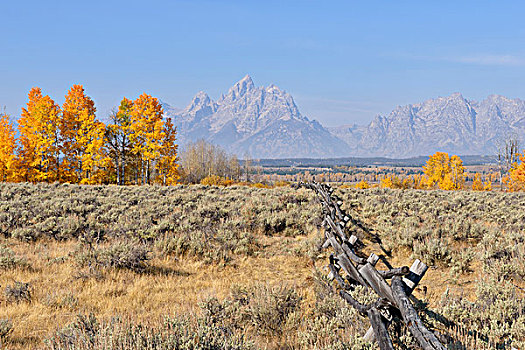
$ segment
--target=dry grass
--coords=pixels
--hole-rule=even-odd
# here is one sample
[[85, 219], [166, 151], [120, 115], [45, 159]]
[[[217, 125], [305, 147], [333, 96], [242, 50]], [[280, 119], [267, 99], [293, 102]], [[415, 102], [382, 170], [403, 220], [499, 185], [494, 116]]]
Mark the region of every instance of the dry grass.
[[72, 242], [40, 241], [33, 244], [11, 240], [7, 244], [16, 252], [31, 262], [32, 270], [14, 269], [4, 272], [0, 277], [0, 286], [4, 287], [16, 280], [30, 283], [34, 291], [31, 302], [9, 303], [4, 300], [0, 309], [0, 319], [9, 318], [15, 326], [10, 338], [10, 343], [13, 348], [25, 348], [29, 346], [35, 346], [57, 328], [62, 327], [74, 321], [78, 313], [85, 314], [94, 313], [98, 317], [109, 318], [115, 315], [128, 316], [137, 321], [157, 321], [167, 315], [185, 314], [198, 311], [197, 303], [212, 296], [223, 300], [228, 296], [233, 286], [251, 287], [260, 283], [273, 285], [285, 282], [292, 283], [300, 289], [311, 289], [312, 268], [310, 259], [289, 254], [285, 255], [280, 254], [257, 257], [244, 257], [237, 259], [233, 265], [220, 266], [212, 265], [193, 259], [176, 259], [169, 257], [152, 259], [149, 264], [149, 272], [139, 273], [128, 270], [111, 269], [105, 272], [102, 279], [90, 278], [86, 280], [78, 277], [79, 271], [76, 265], [71, 259], [60, 261], [76, 248], [76, 243]]
[[[107, 187], [10, 185], [0, 184], [0, 230], [5, 236], [0, 243], [5, 256], [0, 282], [1, 290], [17, 281], [31, 284], [31, 301], [14, 302], [1, 295], [0, 320], [8, 319], [14, 327], [3, 341], [7, 349], [44, 348], [44, 339], [53, 339], [55, 332], [76, 321], [79, 315], [92, 314], [105, 325], [98, 336], [99, 342], [113, 325], [109, 321], [117, 315], [131, 324], [140, 324], [160, 330], [166, 316], [190, 320], [189, 332], [206, 334], [199, 322], [215, 327], [213, 319], [222, 319], [216, 326], [244, 336], [258, 348], [364, 349], [368, 347], [360, 338], [368, 327], [367, 322], [324, 287], [319, 276], [325, 274], [326, 254], [315, 250], [321, 235], [318, 229], [320, 210], [312, 192], [287, 188], [263, 189], [240, 187], [221, 188], [198, 186], [166, 188], [156, 187]], [[477, 336], [481, 342], [495, 341], [503, 348], [511, 346], [500, 339], [513, 339], [513, 346], [520, 347], [525, 339], [519, 337], [525, 310], [522, 298], [524, 264], [523, 195], [496, 194], [344, 189], [341, 193], [347, 210], [362, 221], [368, 232], [350, 226], [366, 243], [368, 251], [390, 253], [389, 262], [396, 266], [410, 265], [415, 257], [434, 262], [414, 295], [422, 301], [421, 311], [428, 323], [466, 344]], [[92, 249], [104, 250], [120, 242], [136, 242], [149, 251], [143, 265], [80, 263], [78, 258]], [[248, 318], [238, 318], [230, 315], [272, 314], [273, 288], [292, 292], [300, 298], [299, 304], [283, 320], [282, 332], [263, 331]], [[244, 289], [248, 295], [258, 295], [266, 302], [257, 304], [255, 300], [240, 305], [235, 292]], [[206, 315], [210, 300], [216, 300], [217, 315]], [[519, 321], [505, 320], [498, 308], [502, 308]], [[505, 278], [499, 282], [504, 293], [500, 295], [494, 285], [503, 274]], [[59, 233], [47, 224], [54, 221], [63, 230]], [[489, 322], [507, 327], [504, 331], [495, 330]], [[441, 321], [431, 318], [430, 309], [442, 317]], [[443, 251], [432, 245], [443, 242]], [[409, 349], [412, 341], [403, 338]], [[117, 326], [127, 330], [128, 323]], [[476, 336], [464, 330], [476, 330]]]

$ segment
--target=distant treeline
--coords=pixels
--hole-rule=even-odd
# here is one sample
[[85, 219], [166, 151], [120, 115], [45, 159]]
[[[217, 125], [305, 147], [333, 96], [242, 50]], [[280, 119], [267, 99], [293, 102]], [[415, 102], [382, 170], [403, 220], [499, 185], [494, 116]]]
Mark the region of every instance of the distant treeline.
[[[323, 167], [346, 166], [362, 167], [373, 166], [411, 167], [420, 167], [426, 164], [429, 156], [421, 156], [412, 158], [398, 159], [394, 159], [382, 157], [355, 157], [333, 158], [297, 158], [275, 159], [260, 159], [255, 161], [255, 164], [266, 167], [298, 167], [302, 166], [309, 167]], [[467, 155], [462, 157], [464, 166], [477, 165], [496, 164], [496, 156]]]

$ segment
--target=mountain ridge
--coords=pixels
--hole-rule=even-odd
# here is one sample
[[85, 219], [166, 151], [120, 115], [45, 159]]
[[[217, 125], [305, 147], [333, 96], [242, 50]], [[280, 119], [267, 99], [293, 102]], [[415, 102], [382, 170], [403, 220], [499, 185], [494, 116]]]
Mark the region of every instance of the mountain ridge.
[[378, 114], [368, 125], [348, 124], [335, 127], [325, 127], [317, 121], [302, 115], [292, 96], [273, 84], [265, 87], [257, 87], [250, 76], [246, 75], [215, 101], [203, 91], [199, 91], [184, 109], [177, 109], [163, 102], [166, 115], [172, 116], [179, 133], [179, 142], [183, 145], [198, 139], [203, 139], [221, 146], [227, 150], [240, 156], [247, 154], [255, 158], [296, 158], [369, 157], [409, 158], [431, 154], [437, 151], [459, 154], [481, 155], [494, 154], [500, 141], [514, 134], [525, 142], [525, 101], [494, 94], [480, 101], [466, 99], [459, 91], [447, 96], [428, 99], [419, 103], [396, 106], [388, 115]]
[[[203, 92], [197, 93], [190, 104], [181, 112], [166, 113], [174, 118], [174, 124], [178, 127], [180, 143], [184, 144], [199, 139], [204, 139], [219, 145], [231, 152], [241, 155], [246, 153], [255, 158], [278, 158], [310, 156], [323, 157], [334, 155], [342, 156], [347, 154], [347, 145], [341, 140], [334, 136], [317, 121], [309, 119], [301, 114], [291, 95], [272, 84], [266, 87], [256, 87], [250, 76], [246, 75], [229, 89], [226, 95], [222, 95], [217, 101], [212, 100], [208, 95]], [[170, 110], [172, 106], [165, 104], [166, 110]]]
[[510, 99], [504, 96], [492, 95], [479, 102], [474, 100], [466, 100], [461, 93], [454, 93], [448, 96], [429, 99], [419, 103], [396, 107], [392, 112], [386, 116], [379, 115], [365, 128], [359, 141], [358, 151], [367, 156], [410, 157], [431, 154], [438, 150], [458, 154], [495, 154], [499, 142], [513, 135], [523, 140], [525, 132], [525, 102], [519, 99]]

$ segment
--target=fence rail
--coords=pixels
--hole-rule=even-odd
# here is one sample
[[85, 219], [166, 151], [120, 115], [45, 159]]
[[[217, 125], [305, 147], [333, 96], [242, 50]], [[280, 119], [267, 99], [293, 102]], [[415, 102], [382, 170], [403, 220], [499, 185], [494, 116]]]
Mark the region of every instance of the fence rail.
[[[384, 271], [375, 269], [380, 256], [373, 253], [367, 258], [361, 257], [358, 251], [358, 237], [349, 233], [346, 228], [348, 222], [358, 224], [352, 217], [341, 209], [342, 201], [333, 194], [334, 189], [327, 184], [314, 182], [304, 183], [300, 182], [298, 186], [313, 189], [322, 205], [324, 218], [322, 223], [326, 239], [323, 248], [327, 249], [331, 247], [333, 251], [329, 258], [329, 278], [336, 281], [340, 287], [340, 296], [362, 314], [369, 318], [371, 326], [365, 335], [365, 339], [371, 341], [377, 341], [381, 350], [393, 349], [392, 340], [388, 332], [388, 325], [392, 322], [403, 322], [423, 350], [445, 350], [446, 348], [424, 324], [419, 317], [409, 298], [411, 294], [423, 277], [429, 267], [419, 260], [415, 260], [411, 267], [403, 266]], [[374, 302], [364, 305], [360, 303], [349, 293], [356, 285], [360, 285], [375, 292], [379, 298]], [[390, 285], [386, 280], [391, 280]]]

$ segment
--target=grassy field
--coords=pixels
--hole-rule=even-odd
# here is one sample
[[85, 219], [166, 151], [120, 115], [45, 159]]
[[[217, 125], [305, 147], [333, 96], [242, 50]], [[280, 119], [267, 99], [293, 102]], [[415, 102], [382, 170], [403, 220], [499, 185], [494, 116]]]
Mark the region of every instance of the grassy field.
[[[257, 348], [365, 349], [374, 347], [361, 339], [369, 325], [357, 312], [343, 303], [325, 280], [326, 253], [319, 250], [323, 235], [319, 230], [321, 209], [312, 192], [306, 189], [274, 188], [182, 186], [176, 187], [142, 187], [0, 184], [0, 231], [3, 235], [0, 250], [0, 337], [5, 348], [98, 349], [108, 348], [131, 349], [234, 349]], [[525, 194], [463, 192], [339, 189], [345, 209], [363, 224], [364, 228], [348, 227], [375, 252], [385, 254], [393, 265], [409, 265], [418, 257], [431, 266], [415, 294], [422, 318], [454, 348], [525, 348], [525, 303], [523, 296], [525, 269]], [[404, 344], [395, 344], [400, 349], [413, 348], [413, 342], [404, 329], [391, 329]], [[357, 289], [354, 296], [363, 301], [374, 297]]]

